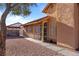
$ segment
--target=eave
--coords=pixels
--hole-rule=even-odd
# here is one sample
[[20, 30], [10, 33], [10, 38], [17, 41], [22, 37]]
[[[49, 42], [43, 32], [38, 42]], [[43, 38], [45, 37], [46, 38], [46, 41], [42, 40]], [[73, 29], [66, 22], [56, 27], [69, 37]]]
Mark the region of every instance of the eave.
[[24, 26], [26, 26], [35, 24], [42, 23], [40, 22], [45, 21], [51, 17], [47, 16], [45, 17], [43, 17], [39, 19], [29, 22], [23, 25]]
[[48, 9], [51, 4], [52, 3], [48, 3], [46, 7], [44, 8], [42, 12], [46, 13]]

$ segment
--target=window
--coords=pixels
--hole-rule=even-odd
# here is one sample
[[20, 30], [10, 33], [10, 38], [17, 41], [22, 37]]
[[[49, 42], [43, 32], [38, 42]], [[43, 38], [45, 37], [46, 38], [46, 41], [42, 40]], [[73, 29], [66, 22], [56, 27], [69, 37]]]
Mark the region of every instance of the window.
[[32, 27], [27, 27], [27, 32], [32, 32]]
[[40, 33], [40, 26], [38, 25], [39, 26], [34, 26], [35, 33]]

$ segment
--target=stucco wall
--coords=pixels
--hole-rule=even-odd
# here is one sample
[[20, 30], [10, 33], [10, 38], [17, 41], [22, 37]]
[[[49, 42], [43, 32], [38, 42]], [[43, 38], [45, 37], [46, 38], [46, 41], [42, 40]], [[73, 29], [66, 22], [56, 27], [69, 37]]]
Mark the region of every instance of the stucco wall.
[[49, 16], [54, 17], [56, 18], [57, 16], [57, 7], [56, 3], [52, 3], [47, 10], [46, 14]]
[[49, 25], [48, 23], [49, 27], [48, 31], [49, 41], [50, 39], [54, 42], [57, 42], [57, 26], [56, 22], [57, 18], [57, 9], [56, 4], [50, 4], [52, 5], [48, 7], [46, 14], [51, 17], [49, 21]]
[[[48, 10], [47, 14], [46, 12], [47, 15], [55, 18], [57, 22], [56, 24], [57, 26], [57, 44], [59, 45], [73, 49], [77, 49], [78, 47], [78, 30], [77, 26], [78, 28], [78, 23], [76, 23], [77, 21], [75, 20], [78, 20], [78, 15], [75, 13], [78, 13], [76, 9], [76, 7], [77, 9], [76, 4], [72, 4], [68, 3], [70, 4], [66, 3], [62, 3], [58, 4], [53, 4], [55, 5], [51, 8], [52, 7], [48, 8], [52, 10]], [[51, 12], [50, 13], [50, 11], [51, 11]], [[52, 24], [52, 23], [51, 22], [51, 24]], [[53, 28], [53, 27], [52, 26], [52, 28]], [[52, 32], [51, 31], [51, 33], [52, 33]]]
[[75, 22], [74, 20], [75, 26], [75, 35], [76, 39], [75, 37], [76, 47], [77, 45], [79, 49], [79, 4], [75, 4], [74, 7], [75, 7], [74, 10], [74, 16], [75, 20], [74, 18]]
[[49, 40], [52, 40], [53, 42], [57, 42], [57, 38], [55, 37], [57, 37], [56, 24], [56, 19], [51, 17], [48, 23], [48, 34]]
[[40, 32], [41, 34], [40, 24], [36, 24], [34, 25], [33, 26], [33, 31], [34, 39], [36, 39], [40, 40], [40, 35], [41, 37]]
[[[57, 28], [57, 44], [60, 45], [64, 46], [69, 48], [76, 49], [77, 47], [75, 39], [76, 38], [75, 35], [75, 29], [74, 20], [75, 22], [74, 15], [74, 4], [57, 4], [57, 16], [58, 18], [57, 23], [58, 21]], [[60, 25], [59, 26], [59, 24], [60, 24]], [[59, 32], [59, 30], [60, 30], [60, 31]]]
[[[41, 31], [40, 33], [41, 29], [40, 31], [40, 24], [33, 24], [35, 25], [30, 25], [25, 27], [26, 29], [26, 31], [25, 36], [28, 37], [35, 39], [39, 39], [39, 41], [41, 36], [40, 35]], [[30, 31], [28, 31], [29, 29]], [[31, 29], [32, 30], [30, 30], [30, 29]]]

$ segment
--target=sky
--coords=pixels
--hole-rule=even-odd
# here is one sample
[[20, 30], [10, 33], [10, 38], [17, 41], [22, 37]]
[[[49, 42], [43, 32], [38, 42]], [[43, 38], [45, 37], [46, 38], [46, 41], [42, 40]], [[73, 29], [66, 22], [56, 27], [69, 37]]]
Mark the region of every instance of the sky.
[[[14, 15], [9, 14], [6, 19], [6, 25], [9, 25], [14, 23], [19, 22], [23, 24], [24, 24], [31, 21], [41, 18], [47, 15], [42, 12], [42, 11], [45, 7], [47, 4], [45, 3], [37, 3], [37, 6], [35, 6], [31, 7], [31, 14], [29, 16], [25, 17]], [[0, 7], [0, 16], [1, 16], [5, 9], [4, 7]]]

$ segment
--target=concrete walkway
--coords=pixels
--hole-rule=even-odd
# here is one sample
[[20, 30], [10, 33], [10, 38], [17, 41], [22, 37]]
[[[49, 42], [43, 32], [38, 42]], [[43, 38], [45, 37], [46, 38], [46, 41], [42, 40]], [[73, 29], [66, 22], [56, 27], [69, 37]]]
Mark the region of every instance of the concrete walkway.
[[30, 38], [24, 38], [31, 41], [35, 43], [37, 43], [43, 46], [45, 46], [45, 47], [57, 52], [62, 54], [66, 56], [79, 56], [79, 51], [72, 51], [66, 48], [57, 46], [57, 45], [49, 43], [43, 42], [39, 40], [37, 40]]

